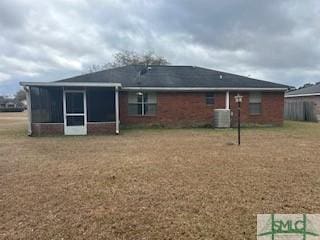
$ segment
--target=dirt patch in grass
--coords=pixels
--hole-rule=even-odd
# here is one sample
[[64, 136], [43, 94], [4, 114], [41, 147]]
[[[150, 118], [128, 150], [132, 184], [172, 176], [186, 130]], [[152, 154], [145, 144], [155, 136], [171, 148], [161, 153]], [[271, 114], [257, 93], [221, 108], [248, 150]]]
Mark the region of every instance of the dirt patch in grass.
[[251, 129], [243, 130], [242, 147], [228, 144], [236, 141], [236, 130], [189, 129], [161, 129], [124, 131], [118, 136], [54, 137], [29, 138], [25, 134], [26, 121], [4, 119], [0, 116], [0, 239], [220, 239], [256, 239], [256, 213], [320, 213], [320, 207], [320, 124], [314, 124], [287, 122], [283, 128]]

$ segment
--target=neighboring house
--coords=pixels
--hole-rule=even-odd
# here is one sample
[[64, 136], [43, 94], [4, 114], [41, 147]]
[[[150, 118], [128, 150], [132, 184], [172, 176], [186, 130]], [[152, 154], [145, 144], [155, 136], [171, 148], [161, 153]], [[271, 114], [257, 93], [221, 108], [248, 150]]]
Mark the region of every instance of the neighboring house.
[[285, 118], [289, 120], [312, 121], [320, 121], [320, 84], [318, 84], [311, 86], [292, 91], [285, 93]]
[[20, 112], [24, 110], [23, 105], [23, 104], [14, 99], [10, 98], [6, 98], [2, 97], [0, 99], [0, 112]]
[[211, 124], [213, 120], [213, 110], [218, 109], [230, 109], [236, 113], [237, 106], [234, 100], [234, 96], [239, 93], [243, 96], [241, 120], [243, 124], [259, 124], [282, 125], [283, 121], [284, 92], [288, 89], [285, 85], [253, 79], [233, 74], [192, 66], [154, 66], [130, 65], [74, 77], [54, 82], [20, 82], [27, 92], [27, 100], [29, 107], [29, 134], [37, 135], [45, 133], [57, 133], [69, 135], [80, 135], [100, 133], [119, 133], [119, 125], [146, 125], [171, 126], [198, 126]]

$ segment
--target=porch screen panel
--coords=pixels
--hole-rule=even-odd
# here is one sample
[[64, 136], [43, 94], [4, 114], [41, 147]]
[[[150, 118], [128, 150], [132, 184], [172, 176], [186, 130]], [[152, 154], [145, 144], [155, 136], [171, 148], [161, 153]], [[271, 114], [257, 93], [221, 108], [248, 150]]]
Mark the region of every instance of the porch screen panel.
[[31, 97], [31, 101], [32, 123], [63, 123], [63, 93], [62, 88], [54, 87], [30, 87]]
[[83, 94], [82, 92], [68, 92], [70, 93], [66, 94], [66, 112], [69, 113], [84, 113], [84, 109]]
[[114, 122], [115, 120], [115, 93], [113, 88], [87, 88], [86, 96], [87, 100], [87, 121], [90, 122]]

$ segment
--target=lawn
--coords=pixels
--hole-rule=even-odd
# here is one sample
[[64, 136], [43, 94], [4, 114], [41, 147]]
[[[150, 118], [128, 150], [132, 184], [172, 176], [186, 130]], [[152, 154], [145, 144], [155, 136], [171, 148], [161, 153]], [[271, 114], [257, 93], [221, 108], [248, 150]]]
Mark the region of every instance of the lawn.
[[308, 123], [286, 122], [283, 128], [270, 128], [244, 129], [241, 147], [229, 143], [236, 142], [236, 130], [190, 129], [138, 129], [122, 131], [119, 136], [47, 137], [32, 138], [26, 136], [26, 121], [24, 113], [0, 113], [0, 239], [171, 239], [256, 239], [256, 213], [320, 213], [320, 124]]

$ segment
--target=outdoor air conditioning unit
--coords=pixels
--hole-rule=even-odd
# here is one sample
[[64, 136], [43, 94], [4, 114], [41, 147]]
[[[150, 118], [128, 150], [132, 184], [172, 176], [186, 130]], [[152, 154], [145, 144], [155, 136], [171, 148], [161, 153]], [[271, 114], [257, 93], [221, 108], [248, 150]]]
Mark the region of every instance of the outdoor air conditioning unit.
[[230, 121], [231, 123], [230, 116], [230, 110], [228, 109], [215, 109], [214, 112], [214, 117], [213, 126], [216, 128], [230, 128]]

